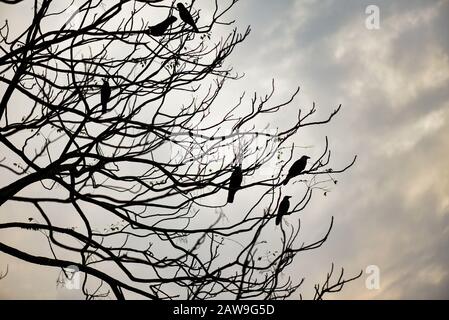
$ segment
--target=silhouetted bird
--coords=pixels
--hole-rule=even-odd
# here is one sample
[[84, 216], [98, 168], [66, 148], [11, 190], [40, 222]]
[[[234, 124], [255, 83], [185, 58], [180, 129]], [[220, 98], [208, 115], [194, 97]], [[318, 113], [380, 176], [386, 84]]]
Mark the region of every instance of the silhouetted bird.
[[291, 196], [285, 196], [281, 202], [279, 206], [278, 212], [276, 217], [275, 224], [278, 225], [281, 223], [282, 219], [283, 216], [287, 214], [290, 206], [289, 198], [291, 198]]
[[241, 185], [243, 178], [241, 166], [236, 166], [234, 170], [231, 175], [229, 186], [229, 189], [227, 201], [229, 203], [233, 203], [235, 194], [237, 192]]
[[290, 180], [290, 179], [300, 175], [305, 168], [307, 164], [307, 159], [309, 159], [311, 158], [307, 156], [303, 156], [293, 164], [290, 169], [285, 180], [284, 179], [283, 185], [286, 185]]
[[107, 104], [110, 98], [111, 94], [111, 89], [109, 83], [105, 80], [103, 80], [103, 84], [101, 88], [101, 99], [102, 111], [104, 114], [107, 110]]
[[153, 26], [150, 26], [149, 30], [149, 34], [153, 36], [163, 36], [164, 34], [170, 26], [172, 24], [177, 20], [177, 18], [173, 16], [170, 16], [160, 23]]
[[193, 28], [195, 32], [199, 32], [199, 31], [192, 16], [191, 15], [184, 5], [182, 3], [178, 3], [177, 5], [180, 17], [182, 20]]

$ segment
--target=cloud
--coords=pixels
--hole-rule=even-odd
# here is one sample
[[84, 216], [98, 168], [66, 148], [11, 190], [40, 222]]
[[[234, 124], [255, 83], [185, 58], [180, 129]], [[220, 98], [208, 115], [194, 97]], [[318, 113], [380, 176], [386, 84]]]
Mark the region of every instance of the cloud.
[[[449, 298], [448, 259], [449, 176], [447, 167], [449, 127], [449, 56], [446, 36], [449, 1], [377, 1], [381, 11], [381, 30], [369, 31], [364, 26], [366, 1], [297, 1], [286, 5], [271, 18], [275, 21], [267, 30], [259, 31], [265, 20], [258, 20], [255, 12], [247, 18], [254, 21], [251, 54], [236, 60], [237, 68], [241, 64], [248, 71], [249, 83], [261, 82], [272, 77], [279, 79], [284, 86], [292, 87], [298, 83], [303, 85], [303, 100], [316, 101], [327, 111], [338, 103], [343, 103], [342, 113], [326, 131], [330, 136], [335, 158], [345, 159], [354, 154], [359, 154], [359, 160], [352, 170], [341, 178], [342, 182], [326, 200], [317, 199], [302, 217], [305, 238], [315, 236], [326, 226], [331, 215], [336, 216], [336, 225], [330, 240], [321, 251], [305, 256], [294, 266], [299, 274], [310, 275], [308, 286], [323, 278], [331, 262], [347, 267], [348, 272], [364, 269], [368, 264], [377, 264], [381, 268], [382, 284], [380, 291], [367, 291], [362, 279], [339, 297], [348, 298]], [[317, 132], [317, 138], [322, 136], [324, 129]]]

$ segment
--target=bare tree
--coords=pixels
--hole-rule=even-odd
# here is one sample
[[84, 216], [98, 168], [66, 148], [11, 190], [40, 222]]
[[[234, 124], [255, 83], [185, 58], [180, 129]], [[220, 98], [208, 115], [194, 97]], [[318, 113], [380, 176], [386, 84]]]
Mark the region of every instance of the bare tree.
[[[36, 255], [11, 243], [0, 243], [0, 251], [30, 263], [59, 268], [64, 272], [70, 265], [83, 273], [82, 290], [87, 299], [109, 296], [110, 289], [117, 299], [140, 296], [152, 299], [208, 299], [213, 298], [256, 299], [283, 299], [298, 291], [304, 279], [292, 275], [288, 268], [298, 253], [319, 248], [326, 240], [334, 223], [332, 218], [326, 233], [317, 241], [307, 244], [301, 241], [299, 212], [304, 211], [315, 192], [327, 194], [329, 185], [336, 184], [335, 176], [353, 166], [355, 158], [342, 168], [331, 169], [331, 153], [326, 136], [321, 155], [312, 159], [307, 168], [291, 181], [297, 188], [283, 222], [275, 226], [276, 212], [284, 193], [282, 183], [299, 149], [289, 141], [300, 129], [327, 124], [340, 111], [340, 105], [325, 119], [316, 119], [316, 104], [308, 108], [299, 107], [290, 126], [281, 130], [277, 125], [259, 130], [259, 124], [269, 116], [282, 112], [295, 102], [299, 87], [285, 102], [273, 103], [275, 83], [268, 94], [245, 99], [245, 94], [222, 101], [220, 94], [227, 80], [237, 80], [241, 77], [225, 64], [226, 59], [248, 36], [250, 29], [240, 34], [225, 17], [237, 1], [215, 1], [210, 11], [200, 9], [194, 0], [187, 7], [199, 32], [179, 18], [175, 3], [168, 1], [103, 1], [97, 0], [67, 1], [35, 0], [29, 26], [23, 30], [7, 21], [0, 26], [0, 80], [3, 92], [0, 102], [0, 129], [2, 184], [0, 191], [0, 205], [26, 205], [28, 218], [0, 222], [0, 230], [27, 233], [40, 233], [47, 241], [46, 255]], [[243, 181], [236, 192], [234, 204], [227, 204], [226, 199], [232, 171], [240, 165]], [[231, 30], [226, 37], [217, 36], [211, 31], [218, 27]], [[334, 286], [341, 289], [346, 282], [342, 275]], [[329, 277], [323, 287], [330, 293], [332, 288]], [[324, 295], [317, 289], [316, 299]]]

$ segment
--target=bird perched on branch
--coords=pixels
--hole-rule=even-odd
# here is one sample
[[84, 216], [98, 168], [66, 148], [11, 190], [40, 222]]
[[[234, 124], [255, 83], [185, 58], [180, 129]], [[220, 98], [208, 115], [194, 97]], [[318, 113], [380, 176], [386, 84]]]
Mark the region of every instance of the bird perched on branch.
[[229, 189], [227, 201], [229, 203], [233, 203], [235, 194], [237, 192], [241, 185], [243, 178], [242, 170], [240, 165], [235, 167], [234, 171], [232, 172], [229, 185]]
[[170, 26], [172, 24], [177, 20], [177, 18], [173, 16], [170, 16], [158, 24], [154, 25], [155, 26], [150, 26], [149, 30], [149, 34], [153, 36], [163, 36], [167, 30]]
[[287, 214], [290, 206], [289, 198], [291, 198], [291, 196], [285, 196], [281, 202], [279, 206], [278, 212], [276, 217], [275, 224], [278, 225], [281, 223], [282, 219], [283, 216]]
[[111, 94], [111, 89], [109, 83], [105, 80], [103, 80], [103, 84], [101, 88], [101, 99], [102, 111], [104, 114], [107, 110], [107, 104], [110, 98]]
[[192, 27], [195, 32], [199, 32], [194, 20], [190, 13], [187, 9], [182, 3], [178, 3], [177, 5], [180, 17], [184, 22]]
[[285, 180], [284, 179], [283, 185], [286, 185], [290, 180], [291, 179], [301, 174], [305, 168], [307, 164], [307, 160], [311, 158], [307, 156], [303, 156], [293, 164], [290, 169]]

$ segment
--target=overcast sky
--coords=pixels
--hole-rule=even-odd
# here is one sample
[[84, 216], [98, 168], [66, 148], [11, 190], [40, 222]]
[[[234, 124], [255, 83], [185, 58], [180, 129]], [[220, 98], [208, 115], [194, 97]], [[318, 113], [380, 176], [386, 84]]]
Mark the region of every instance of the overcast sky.
[[[275, 78], [282, 89], [293, 89], [296, 84], [301, 84], [304, 101], [316, 101], [322, 108], [330, 110], [342, 102], [342, 112], [328, 128], [334, 155], [338, 159], [347, 159], [353, 154], [359, 155], [356, 166], [340, 179], [342, 183], [331, 193], [330, 198], [316, 206], [317, 210], [304, 213], [305, 225], [309, 214], [320, 217], [310, 222], [318, 226], [333, 214], [336, 218], [335, 229], [323, 249], [312, 253], [316, 262], [309, 262], [320, 277], [331, 261], [352, 271], [358, 266], [362, 268], [372, 264], [379, 266], [381, 274], [381, 290], [366, 290], [364, 280], [351, 285], [338, 298], [449, 298], [449, 170], [447, 158], [449, 150], [449, 127], [447, 123], [449, 114], [449, 1], [245, 1], [239, 8], [240, 22], [251, 24], [253, 32], [246, 44], [234, 58], [237, 69], [245, 69], [249, 86], [265, 87], [269, 78]], [[368, 30], [365, 25], [365, 7], [374, 3], [380, 8], [380, 30]]]
[[[303, 213], [302, 223], [311, 238], [319, 236], [326, 229], [331, 215], [335, 217], [334, 228], [329, 239], [323, 247], [300, 258], [295, 266], [297, 274], [309, 276], [304, 286], [311, 288], [316, 281], [322, 281], [332, 261], [338, 267], [344, 267], [349, 276], [372, 264], [380, 268], [380, 290], [368, 290], [365, 285], [366, 275], [346, 288], [337, 298], [364, 299], [404, 299], [449, 298], [449, 131], [449, 1], [403, 1], [309, 0], [298, 1], [243, 0], [228, 15], [237, 20], [237, 25], [242, 28], [251, 25], [252, 32], [247, 41], [240, 46], [228, 62], [238, 71], [246, 74], [245, 78], [227, 88], [232, 95], [237, 88], [265, 93], [275, 78], [278, 98], [286, 97], [301, 85], [300, 104], [307, 106], [315, 101], [323, 117], [342, 103], [342, 110], [332, 123], [317, 131], [300, 132], [295, 138], [298, 145], [313, 141], [319, 151], [325, 135], [329, 136], [335, 163], [344, 164], [358, 154], [356, 166], [339, 178], [339, 183], [327, 197], [312, 201], [310, 208]], [[45, 272], [46, 276], [36, 278], [36, 273], [47, 269], [29, 266], [0, 253], [0, 271], [8, 264], [11, 273], [0, 284], [0, 298], [53, 298], [62, 296], [55, 286], [55, 273]], [[369, 30], [366, 26], [366, 7], [373, 4], [380, 8], [380, 30]], [[289, 114], [274, 115], [273, 121], [288, 121]], [[4, 4], [0, 9], [0, 20], [7, 18]]]

